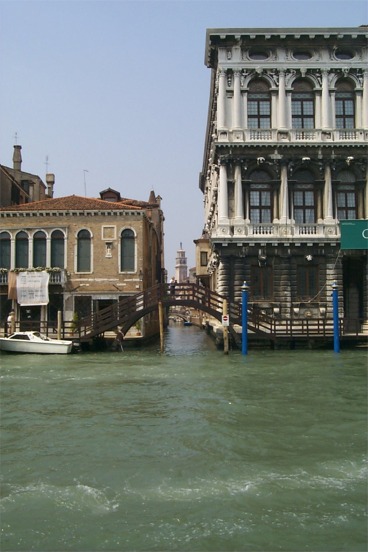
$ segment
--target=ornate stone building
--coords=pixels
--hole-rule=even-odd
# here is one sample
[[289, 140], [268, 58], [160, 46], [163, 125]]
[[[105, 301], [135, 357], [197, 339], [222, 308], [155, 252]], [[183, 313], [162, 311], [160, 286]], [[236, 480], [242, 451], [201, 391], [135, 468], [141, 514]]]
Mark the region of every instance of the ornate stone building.
[[197, 242], [197, 261], [208, 256], [206, 275], [202, 267], [196, 268], [202, 282], [233, 300], [241, 301], [241, 286], [245, 280], [250, 285], [250, 304], [271, 315], [286, 318], [331, 315], [331, 284], [336, 281], [343, 296], [340, 306], [345, 317], [368, 319], [367, 250], [340, 250], [340, 220], [368, 218], [367, 160], [368, 130], [368, 27], [355, 28], [208, 29], [206, 37], [205, 63], [212, 73], [203, 167], [200, 177], [200, 188], [204, 195], [205, 225], [202, 238]]

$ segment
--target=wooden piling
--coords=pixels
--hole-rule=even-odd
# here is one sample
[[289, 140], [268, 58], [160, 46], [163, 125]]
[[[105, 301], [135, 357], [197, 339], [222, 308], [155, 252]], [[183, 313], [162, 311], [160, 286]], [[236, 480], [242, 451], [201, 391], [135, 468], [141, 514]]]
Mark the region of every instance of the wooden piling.
[[[228, 354], [229, 352], [229, 344], [228, 327], [224, 325], [223, 326], [223, 334], [224, 350], [224, 354]], [[227, 316], [228, 312], [227, 300], [225, 299], [224, 298], [223, 305], [223, 316]]]
[[164, 350], [164, 313], [162, 301], [159, 301], [158, 304], [159, 321], [160, 339], [160, 352], [162, 353]]
[[57, 311], [57, 339], [61, 340], [61, 335], [62, 317], [62, 313], [61, 311]]

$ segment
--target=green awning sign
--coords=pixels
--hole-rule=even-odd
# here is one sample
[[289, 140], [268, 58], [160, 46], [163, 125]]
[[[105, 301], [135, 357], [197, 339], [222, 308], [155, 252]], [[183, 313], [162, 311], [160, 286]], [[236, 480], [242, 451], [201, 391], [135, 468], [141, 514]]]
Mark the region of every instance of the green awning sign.
[[368, 250], [368, 220], [344, 220], [340, 221], [341, 235], [341, 249], [344, 250], [348, 249], [353, 250]]

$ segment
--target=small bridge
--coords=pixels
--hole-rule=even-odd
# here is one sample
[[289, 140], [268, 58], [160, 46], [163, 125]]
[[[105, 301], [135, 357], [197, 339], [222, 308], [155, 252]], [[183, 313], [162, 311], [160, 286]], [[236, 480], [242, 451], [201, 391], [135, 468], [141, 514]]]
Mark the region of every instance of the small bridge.
[[171, 289], [169, 284], [160, 284], [131, 296], [124, 298], [110, 306], [105, 308], [90, 316], [80, 319], [77, 323], [76, 332], [82, 342], [98, 336], [119, 326], [124, 334], [141, 318], [145, 315], [158, 309], [160, 301], [164, 307], [176, 306], [189, 307], [205, 312], [220, 321], [222, 320], [223, 303], [225, 298], [219, 294], [196, 284], [188, 283], [184, 283], [175, 285], [175, 292]]
[[[200, 285], [192, 283], [181, 283], [174, 286], [176, 290], [172, 291], [169, 284], [160, 284], [131, 296], [122, 299], [114, 304], [78, 321], [76, 331], [80, 341], [87, 341], [102, 335], [106, 332], [115, 330], [119, 326], [124, 334], [143, 316], [158, 309], [159, 302], [165, 307], [178, 306], [189, 307], [206, 313], [220, 322], [222, 321], [223, 309], [225, 297]], [[315, 339], [329, 341], [333, 338], [333, 320], [325, 318], [295, 319], [283, 320], [263, 314], [250, 306], [248, 313], [248, 331], [249, 335], [260, 340], [267, 340], [272, 343], [281, 342], [287, 340], [308, 340]], [[227, 312], [230, 322], [229, 331], [238, 345], [241, 341], [241, 335], [235, 331], [234, 325], [241, 326], [241, 304], [228, 302], [227, 307]], [[361, 320], [347, 321], [340, 319], [340, 336], [349, 339], [355, 339], [364, 337]]]

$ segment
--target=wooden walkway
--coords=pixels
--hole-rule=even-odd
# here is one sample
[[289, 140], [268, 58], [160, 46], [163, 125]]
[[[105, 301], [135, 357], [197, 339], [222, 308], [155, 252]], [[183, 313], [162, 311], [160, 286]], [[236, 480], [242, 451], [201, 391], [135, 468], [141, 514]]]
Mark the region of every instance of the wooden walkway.
[[[176, 284], [174, 293], [170, 288], [170, 284], [159, 284], [133, 296], [127, 297], [89, 317], [83, 318], [78, 321], [75, 334], [82, 342], [101, 336], [106, 332], [113, 331], [119, 326], [124, 334], [143, 316], [158, 309], [159, 302], [165, 307], [179, 306], [192, 308], [206, 313], [221, 324], [225, 297], [202, 286], [191, 283]], [[267, 340], [274, 343], [284, 340], [320, 340], [330, 341], [333, 336], [333, 323], [332, 319], [311, 318], [302, 320], [298, 319], [280, 320], [260, 313], [250, 307], [248, 314], [248, 333], [258, 340]], [[362, 330], [362, 320], [350, 321], [348, 325], [344, 320], [340, 318], [339, 325], [340, 338], [359, 339], [365, 339]], [[241, 326], [241, 303], [228, 303], [227, 307], [230, 324], [229, 331], [236, 343], [240, 344], [241, 336], [233, 326]]]

